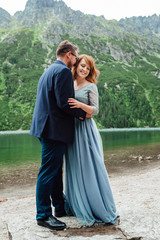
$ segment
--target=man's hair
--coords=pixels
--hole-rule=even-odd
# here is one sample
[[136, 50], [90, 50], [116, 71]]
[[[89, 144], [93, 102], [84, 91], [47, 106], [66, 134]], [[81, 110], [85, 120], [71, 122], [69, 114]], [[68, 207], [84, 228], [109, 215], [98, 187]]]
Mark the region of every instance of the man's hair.
[[70, 51], [74, 53], [77, 51], [78, 53], [78, 47], [67, 40], [62, 41], [59, 45], [58, 45], [56, 53], [57, 57], [60, 56], [62, 56], [63, 57], [66, 53]]

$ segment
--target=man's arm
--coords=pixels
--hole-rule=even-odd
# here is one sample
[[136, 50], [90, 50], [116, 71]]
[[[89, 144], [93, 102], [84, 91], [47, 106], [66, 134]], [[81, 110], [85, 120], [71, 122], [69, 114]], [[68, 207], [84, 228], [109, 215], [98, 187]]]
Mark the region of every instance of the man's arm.
[[67, 68], [64, 68], [62, 72], [57, 76], [55, 78], [55, 84], [54, 89], [58, 107], [67, 114], [68, 114], [79, 119], [80, 120], [85, 120], [86, 116], [86, 112], [79, 108], [73, 109], [71, 109], [68, 102], [68, 98], [74, 98], [74, 93], [73, 80], [71, 71]]

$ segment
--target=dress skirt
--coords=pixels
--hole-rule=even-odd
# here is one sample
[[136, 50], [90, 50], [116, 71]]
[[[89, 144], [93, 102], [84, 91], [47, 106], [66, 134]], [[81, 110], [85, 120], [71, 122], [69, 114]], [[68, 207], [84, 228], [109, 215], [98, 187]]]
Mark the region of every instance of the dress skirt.
[[117, 218], [116, 208], [112, 193], [108, 175], [104, 162], [103, 149], [101, 137], [97, 128], [96, 124], [93, 119], [87, 119], [84, 121], [80, 121], [75, 118], [75, 136], [73, 144], [68, 144], [67, 150], [65, 158], [65, 193], [66, 201], [71, 211], [78, 219], [81, 225], [85, 225], [90, 226], [97, 222], [102, 222], [114, 224]]

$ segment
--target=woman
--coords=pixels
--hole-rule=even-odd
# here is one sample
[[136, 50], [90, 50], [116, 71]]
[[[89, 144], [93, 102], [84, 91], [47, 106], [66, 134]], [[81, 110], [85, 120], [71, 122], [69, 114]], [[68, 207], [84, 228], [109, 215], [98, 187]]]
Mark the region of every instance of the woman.
[[[66, 155], [66, 168], [65, 193], [67, 202], [72, 212], [79, 220], [80, 224], [90, 226], [97, 222], [104, 222], [114, 224], [118, 216], [117, 217], [116, 209], [106, 169], [104, 163], [102, 141], [96, 125], [93, 119], [87, 119], [83, 122], [75, 119], [75, 138], [73, 144], [69, 144]], [[94, 59], [90, 56], [86, 55], [81, 55], [78, 60], [72, 71], [74, 81], [75, 95], [76, 99], [71, 98], [68, 100], [71, 108], [80, 108], [90, 114], [95, 115], [98, 113], [98, 93], [96, 84], [99, 71], [95, 67]]]

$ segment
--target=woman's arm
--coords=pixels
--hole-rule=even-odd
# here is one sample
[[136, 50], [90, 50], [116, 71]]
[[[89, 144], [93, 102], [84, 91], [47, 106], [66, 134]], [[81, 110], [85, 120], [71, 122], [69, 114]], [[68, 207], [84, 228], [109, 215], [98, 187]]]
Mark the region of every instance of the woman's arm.
[[70, 109], [71, 108], [80, 108], [86, 112], [86, 113], [91, 114], [92, 114], [94, 110], [93, 106], [88, 105], [78, 101], [77, 100], [73, 98], [69, 98], [68, 100], [70, 106], [71, 105]]
[[89, 105], [88, 105], [84, 103], [80, 102], [73, 98], [69, 98], [68, 100], [69, 104], [71, 107], [72, 108], [80, 108], [89, 114], [96, 115], [98, 114], [99, 107], [98, 94], [98, 90], [96, 85], [94, 84], [93, 84], [91, 89], [90, 89], [88, 93], [89, 97]]

